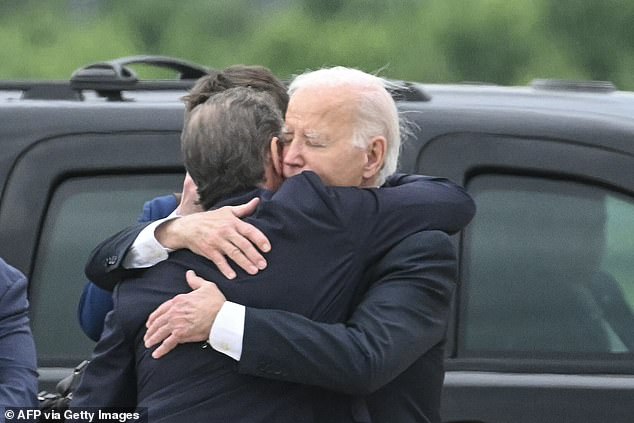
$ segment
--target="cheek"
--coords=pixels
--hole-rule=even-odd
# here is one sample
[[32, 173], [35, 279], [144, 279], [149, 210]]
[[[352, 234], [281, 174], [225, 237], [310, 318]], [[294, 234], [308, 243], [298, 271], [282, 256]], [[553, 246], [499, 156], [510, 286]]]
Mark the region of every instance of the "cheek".
[[332, 158], [332, 163], [336, 165], [342, 172], [351, 173], [355, 174], [361, 172], [366, 160], [365, 161], [365, 156], [363, 151], [358, 149], [352, 149], [350, 150], [342, 151], [337, 156]]
[[350, 157], [336, 157], [327, 162], [322, 162], [322, 165], [314, 169], [327, 183], [328, 185], [343, 186], [357, 186], [361, 183], [362, 171], [362, 167], [358, 166], [359, 162], [358, 160], [350, 160]]

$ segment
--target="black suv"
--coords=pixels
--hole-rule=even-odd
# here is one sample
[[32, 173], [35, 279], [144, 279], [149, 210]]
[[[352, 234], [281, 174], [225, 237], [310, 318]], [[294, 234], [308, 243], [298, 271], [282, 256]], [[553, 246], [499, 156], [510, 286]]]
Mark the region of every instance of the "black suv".
[[[540, 80], [522, 88], [481, 85], [436, 85], [412, 83], [394, 95], [411, 128], [401, 154], [400, 171], [446, 176], [465, 186], [477, 202], [478, 212], [468, 229], [454, 239], [460, 258], [460, 278], [450, 326], [442, 416], [448, 422], [631, 422], [634, 416], [634, 93], [619, 92], [609, 83]], [[184, 109], [179, 99], [206, 69], [186, 62], [162, 57], [132, 57], [94, 65], [76, 71], [69, 82], [0, 82], [0, 256], [29, 275], [32, 325], [37, 345], [42, 389], [50, 389], [77, 364], [90, 356], [93, 345], [80, 331], [75, 308], [85, 281], [83, 267], [90, 251], [101, 240], [135, 220], [145, 200], [181, 189], [183, 171], [178, 144]], [[140, 81], [129, 66], [138, 63], [167, 67], [179, 73], [181, 79], [170, 81]]]

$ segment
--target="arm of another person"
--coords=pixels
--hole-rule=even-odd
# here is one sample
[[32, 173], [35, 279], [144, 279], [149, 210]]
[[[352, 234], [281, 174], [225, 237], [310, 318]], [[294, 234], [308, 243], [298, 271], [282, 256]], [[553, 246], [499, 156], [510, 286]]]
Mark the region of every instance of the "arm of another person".
[[410, 236], [399, 243], [378, 263], [369, 276], [379, 278], [368, 291], [346, 324], [329, 324], [314, 322], [302, 316], [282, 311], [246, 308], [244, 335], [238, 372], [252, 375], [318, 386], [350, 394], [369, 394], [394, 379], [431, 348], [444, 341], [452, 294], [455, 286], [456, 264], [454, 249], [448, 236], [439, 231], [423, 231]]
[[37, 407], [37, 369], [35, 347], [29, 324], [27, 292], [27, 282], [24, 275], [0, 259], [0, 406], [29, 407]]
[[[237, 206], [227, 206], [216, 210], [196, 213], [168, 220], [138, 224], [125, 229], [98, 245], [91, 254], [85, 268], [85, 272], [88, 278], [102, 288], [111, 291], [124, 276], [129, 276], [135, 267], [149, 267], [167, 259], [169, 251], [183, 248], [187, 248], [196, 253], [205, 256], [214, 262], [227, 278], [235, 278], [235, 273], [228, 264], [225, 257], [229, 257], [238, 265], [252, 275], [266, 266], [266, 262], [255, 246], [265, 252], [271, 249], [268, 240], [261, 231], [240, 219], [254, 212], [259, 200], [255, 199], [245, 204]], [[150, 230], [145, 239], [151, 239], [140, 248], [136, 244], [141, 233]], [[131, 251], [137, 256], [128, 257]]]
[[[451, 234], [456, 233], [464, 228], [472, 219], [475, 214], [475, 203], [469, 194], [460, 186], [446, 178], [418, 175], [396, 174], [389, 177], [384, 187], [371, 190], [376, 198], [374, 216], [381, 216], [381, 218], [372, 217], [368, 223], [373, 222], [374, 234], [383, 234], [386, 238], [374, 240], [379, 246], [396, 234], [401, 233], [410, 234], [419, 230], [438, 230]], [[358, 209], [351, 215], [354, 220], [368, 213]], [[340, 201], [346, 204], [346, 198], [350, 194], [344, 192]], [[365, 200], [362, 204], [368, 204]]]
[[[275, 195], [276, 200], [310, 210], [313, 202], [340, 203], [342, 207], [335, 205], [334, 209], [343, 210], [341, 218], [361, 228], [358, 238], [362, 240], [359, 246], [366, 249], [371, 256], [377, 259], [399, 240], [415, 231], [435, 229], [450, 233], [456, 232], [468, 224], [475, 212], [475, 206], [470, 196], [459, 186], [444, 178], [410, 175], [398, 175], [390, 178], [389, 188], [373, 189], [361, 189], [349, 187], [324, 187], [319, 177], [311, 171], [289, 178]], [[222, 344], [231, 346], [222, 352], [235, 358], [240, 356], [243, 332], [244, 307], [228, 302], [218, 310], [208, 310], [200, 305], [223, 295], [215, 289], [206, 287], [205, 293], [197, 289], [190, 293], [180, 295], [160, 306], [148, 319], [148, 330], [145, 337], [147, 347], [163, 342], [153, 353], [154, 358], [160, 358], [180, 343], [202, 341], [208, 337], [212, 326], [210, 342], [214, 348]], [[302, 200], [298, 193], [304, 190], [313, 190], [320, 194], [316, 197]], [[374, 227], [364, 231], [365, 225], [357, 223], [364, 220]], [[382, 218], [369, 218], [378, 213]]]
[[108, 291], [112, 291], [118, 282], [120, 282], [131, 270], [123, 267], [123, 260], [128, 251], [143, 229], [152, 223], [150, 222], [143, 222], [128, 227], [100, 243], [91, 253], [85, 268], [85, 274], [90, 281], [99, 287]]

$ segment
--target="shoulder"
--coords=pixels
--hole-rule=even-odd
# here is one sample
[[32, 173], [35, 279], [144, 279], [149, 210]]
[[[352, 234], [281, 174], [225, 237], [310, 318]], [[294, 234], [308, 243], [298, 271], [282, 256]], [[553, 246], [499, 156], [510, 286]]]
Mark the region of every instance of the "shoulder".
[[318, 190], [322, 190], [326, 188], [321, 179], [317, 174], [311, 171], [303, 171], [303, 172], [288, 178], [285, 180], [278, 191], [279, 192], [285, 190], [294, 190], [300, 188], [312, 187]]
[[304, 171], [285, 180], [278, 190], [270, 198], [273, 204], [290, 205], [295, 205], [301, 207], [310, 207], [310, 204], [322, 201], [319, 199], [327, 196], [327, 188], [322, 182], [320, 178], [314, 172], [308, 171]]
[[321, 201], [330, 202], [364, 197], [373, 198], [376, 196], [373, 192], [379, 188], [366, 188], [347, 186], [331, 186], [325, 185], [321, 178], [317, 174], [312, 171], [305, 171], [287, 179], [273, 197], [286, 197], [290, 195], [295, 198], [298, 195], [307, 198], [312, 197]]

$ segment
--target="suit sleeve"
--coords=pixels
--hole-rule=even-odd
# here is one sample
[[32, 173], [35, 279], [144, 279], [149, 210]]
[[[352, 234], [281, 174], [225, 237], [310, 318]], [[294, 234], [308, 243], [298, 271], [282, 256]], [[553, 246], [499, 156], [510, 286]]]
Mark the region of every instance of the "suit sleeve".
[[178, 205], [178, 200], [174, 194], [158, 197], [144, 203], [143, 209], [138, 219], [139, 224], [131, 226], [123, 230], [99, 244], [92, 252], [85, 267], [85, 273], [89, 280], [101, 288], [111, 292], [117, 283], [125, 276], [129, 276], [134, 270], [123, 268], [123, 258], [141, 231], [151, 222], [166, 217], [175, 210]]
[[[386, 208], [390, 206], [394, 209], [391, 214], [402, 216], [402, 211], [409, 215], [412, 211], [416, 211], [415, 220], [407, 225], [410, 229], [418, 225], [418, 230], [437, 230], [453, 234], [463, 229], [471, 220], [475, 214], [475, 203], [471, 197], [464, 188], [445, 178], [419, 175], [396, 174], [389, 177], [383, 188], [373, 190], [379, 204]], [[389, 218], [380, 220], [379, 223], [384, 222], [388, 226], [393, 225]]]
[[[404, 236], [423, 230], [439, 230], [449, 234], [453, 234], [463, 229], [472, 219], [475, 214], [475, 204], [470, 196], [463, 188], [447, 179], [443, 178], [415, 175], [393, 175], [388, 181], [389, 185], [383, 188], [362, 190], [364, 207], [353, 207], [350, 216], [352, 220], [348, 226], [355, 222], [366, 220], [363, 231], [372, 238], [363, 243], [378, 251], [382, 246], [393, 245], [394, 236], [401, 240]], [[343, 204], [347, 203], [346, 198], [351, 194], [345, 193], [339, 201]], [[368, 214], [367, 208], [374, 209], [374, 213]], [[373, 197], [368, 201], [369, 194]]]
[[139, 234], [150, 222], [144, 222], [129, 227], [123, 230], [99, 244], [91, 253], [85, 268], [85, 273], [89, 280], [101, 288], [111, 292], [117, 283], [126, 275], [130, 275], [135, 270], [123, 268], [122, 263], [125, 255]]
[[368, 276], [378, 281], [372, 285], [345, 324], [329, 324], [314, 322], [302, 316], [282, 311], [247, 308], [246, 313], [242, 356], [239, 365], [239, 372], [252, 375], [293, 382], [314, 385], [349, 394], [365, 395], [374, 391], [392, 380], [433, 347], [444, 342], [451, 299], [455, 285], [456, 261], [453, 247], [447, 235], [438, 231], [423, 231], [410, 236], [399, 243], [378, 263]]
[[33, 407], [37, 406], [37, 371], [35, 347], [29, 324], [28, 311], [27, 286], [26, 277], [0, 259], [0, 406]]

